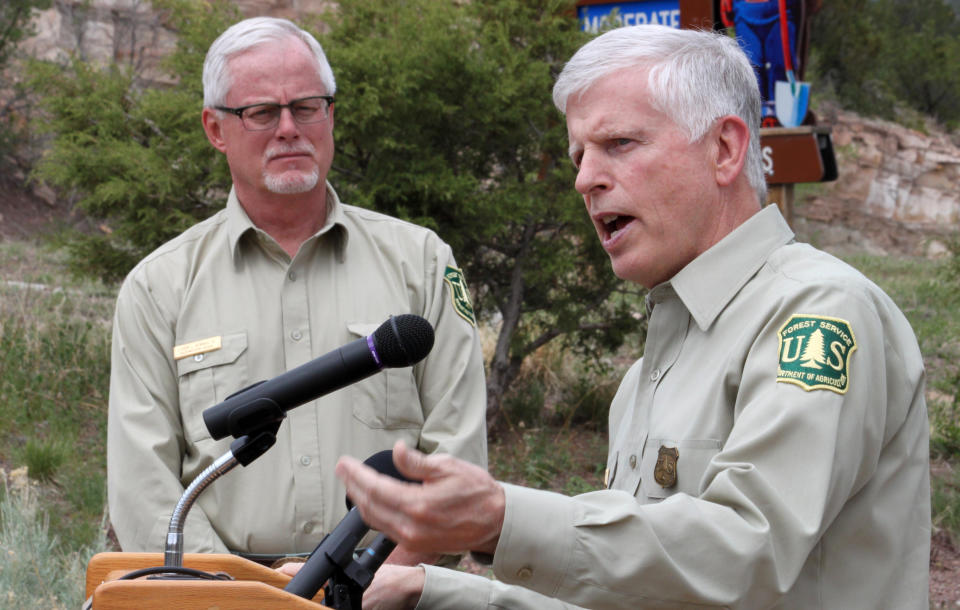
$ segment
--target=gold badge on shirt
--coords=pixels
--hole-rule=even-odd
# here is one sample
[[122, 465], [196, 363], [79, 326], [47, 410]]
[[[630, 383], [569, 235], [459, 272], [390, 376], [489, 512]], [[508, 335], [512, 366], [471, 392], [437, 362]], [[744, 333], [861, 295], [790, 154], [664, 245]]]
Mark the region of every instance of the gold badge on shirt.
[[654, 470], [654, 479], [657, 484], [665, 488], [673, 487], [677, 481], [677, 464], [679, 457], [679, 449], [675, 447], [659, 446], [657, 461]]
[[476, 327], [476, 321], [474, 312], [471, 304], [469, 292], [461, 269], [450, 266], [446, 266], [444, 278], [450, 289], [452, 302], [455, 310], [460, 316], [472, 325]]
[[174, 360], [180, 360], [187, 357], [194, 356], [221, 349], [222, 345], [222, 336], [215, 336], [175, 346], [173, 352]]
[[802, 314], [795, 314], [779, 329], [779, 363], [776, 381], [798, 385], [807, 391], [819, 389], [830, 390], [844, 395], [849, 388], [849, 364], [851, 356], [857, 347], [853, 331], [848, 321], [836, 318]]

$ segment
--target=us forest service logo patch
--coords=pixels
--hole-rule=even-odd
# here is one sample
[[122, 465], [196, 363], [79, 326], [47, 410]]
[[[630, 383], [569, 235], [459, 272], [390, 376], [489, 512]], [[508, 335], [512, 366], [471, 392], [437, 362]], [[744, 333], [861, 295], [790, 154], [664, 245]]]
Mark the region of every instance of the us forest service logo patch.
[[451, 297], [454, 309], [460, 316], [472, 325], [476, 327], [476, 321], [474, 312], [471, 304], [469, 292], [461, 269], [450, 266], [446, 266], [444, 278], [450, 289]]
[[777, 382], [792, 383], [808, 391], [819, 389], [830, 390], [844, 395], [849, 387], [849, 364], [851, 356], [857, 347], [854, 334], [848, 322], [840, 319], [820, 316], [795, 314], [779, 329], [779, 361]]

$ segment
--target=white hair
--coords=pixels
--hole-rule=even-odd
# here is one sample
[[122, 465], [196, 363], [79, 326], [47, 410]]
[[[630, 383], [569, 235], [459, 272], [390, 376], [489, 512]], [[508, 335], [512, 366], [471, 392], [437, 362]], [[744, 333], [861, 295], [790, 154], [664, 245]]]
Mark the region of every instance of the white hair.
[[223, 32], [212, 44], [207, 53], [203, 68], [202, 80], [204, 92], [204, 106], [210, 108], [224, 104], [232, 83], [228, 63], [231, 58], [261, 44], [295, 38], [305, 43], [316, 59], [318, 75], [325, 89], [325, 95], [334, 95], [336, 87], [332, 70], [321, 46], [312, 35], [288, 20], [269, 17], [255, 17], [238, 22]]
[[648, 88], [651, 106], [667, 116], [694, 141], [702, 137], [719, 117], [730, 115], [741, 117], [750, 129], [750, 139], [744, 171], [761, 204], [765, 201], [767, 188], [763, 169], [759, 138], [761, 101], [757, 81], [751, 64], [735, 39], [723, 34], [699, 30], [679, 29], [658, 25], [640, 25], [609, 30], [581, 47], [567, 63], [558, 78], [553, 89], [553, 100], [558, 109], [564, 113], [570, 96], [580, 95], [605, 76], [625, 68], [648, 69]]

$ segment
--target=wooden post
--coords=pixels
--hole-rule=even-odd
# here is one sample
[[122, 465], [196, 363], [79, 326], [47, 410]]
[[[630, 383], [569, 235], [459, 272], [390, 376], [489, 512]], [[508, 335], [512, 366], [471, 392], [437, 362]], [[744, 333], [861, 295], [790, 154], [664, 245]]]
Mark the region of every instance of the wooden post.
[[793, 228], [793, 216], [792, 212], [794, 193], [794, 184], [769, 184], [767, 192], [767, 204], [776, 204], [789, 225]]

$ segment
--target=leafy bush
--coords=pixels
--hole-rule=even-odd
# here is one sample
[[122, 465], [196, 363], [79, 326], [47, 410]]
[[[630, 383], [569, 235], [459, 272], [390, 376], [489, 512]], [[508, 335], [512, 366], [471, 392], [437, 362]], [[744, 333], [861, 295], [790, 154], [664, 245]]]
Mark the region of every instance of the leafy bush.
[[843, 106], [865, 115], [897, 119], [900, 106], [933, 117], [953, 128], [960, 124], [960, 18], [956, 7], [945, 0], [846, 0], [842, 2], [823, 2], [824, 8], [814, 16], [811, 35], [811, 65], [817, 90], [833, 89]]
[[154, 0], [155, 7], [166, 12], [170, 24], [179, 34], [176, 50], [164, 63], [179, 84], [168, 88], [146, 88], [135, 68], [114, 63], [104, 68], [75, 57], [67, 66], [37, 61], [30, 63], [29, 86], [40, 98], [41, 113], [33, 127], [53, 137], [52, 145], [36, 167], [35, 176], [77, 197], [77, 207], [93, 218], [104, 219], [105, 234], [75, 236], [67, 245], [72, 271], [109, 280], [121, 279], [141, 257], [223, 206], [230, 181], [226, 163], [207, 141], [198, 121], [202, 103], [201, 71], [206, 49], [223, 29], [238, 18], [238, 10], [227, 2], [198, 3], [187, 0]]

